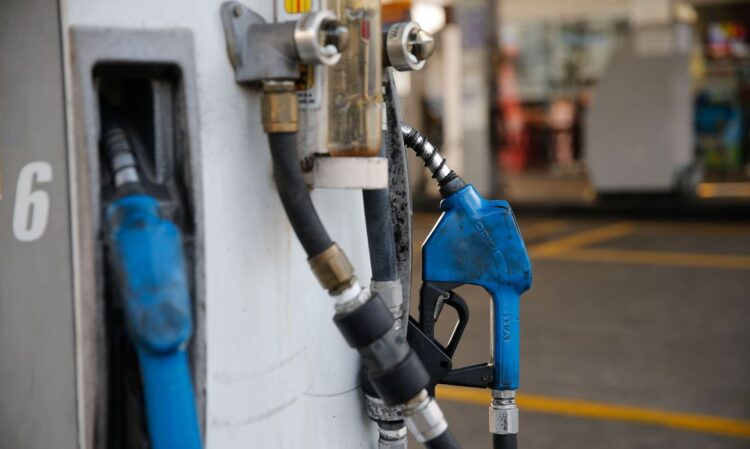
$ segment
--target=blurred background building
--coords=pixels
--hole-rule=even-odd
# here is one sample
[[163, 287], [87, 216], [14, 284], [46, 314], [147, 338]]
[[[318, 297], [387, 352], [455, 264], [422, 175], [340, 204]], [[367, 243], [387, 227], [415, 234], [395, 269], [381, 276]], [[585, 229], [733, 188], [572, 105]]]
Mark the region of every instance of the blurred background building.
[[[500, 192], [523, 204], [594, 205], [612, 196], [631, 195], [679, 198], [680, 205], [750, 198], [750, 149], [748, 127], [748, 87], [750, 83], [750, 55], [749, 46], [750, 6], [747, 2], [699, 0], [687, 1], [659, 0], [510, 0], [500, 1], [475, 0], [455, 2], [445, 1], [384, 2], [386, 20], [395, 21], [410, 16], [438, 33], [438, 53], [422, 72], [402, 75], [401, 83], [408, 115], [441, 145], [442, 150], [456, 167], [467, 171], [484, 192]], [[425, 197], [435, 196], [425, 181]]]
[[[742, 379], [750, 378], [750, 327], [747, 323], [750, 259], [750, 228], [745, 220], [750, 202], [750, 2], [697, 0], [526, 0], [416, 1], [383, 3], [387, 19], [395, 21], [410, 16], [437, 33], [437, 51], [423, 71], [399, 75], [405, 117], [437, 143], [451, 164], [487, 195], [508, 199], [515, 209], [532, 258], [535, 283], [522, 302], [522, 389], [529, 395], [521, 399], [524, 447], [641, 448], [671, 446], [682, 448], [750, 448], [750, 392]], [[486, 447], [484, 397], [446, 386], [438, 392], [454, 429], [466, 447]], [[462, 290], [475, 318], [456, 356], [457, 367], [484, 361], [490, 332], [484, 318], [491, 310], [481, 289]], [[426, 213], [415, 215], [415, 245], [421, 244], [435, 222], [436, 191], [413, 158], [413, 194]], [[454, 323], [448, 318], [438, 329], [446, 341]]]

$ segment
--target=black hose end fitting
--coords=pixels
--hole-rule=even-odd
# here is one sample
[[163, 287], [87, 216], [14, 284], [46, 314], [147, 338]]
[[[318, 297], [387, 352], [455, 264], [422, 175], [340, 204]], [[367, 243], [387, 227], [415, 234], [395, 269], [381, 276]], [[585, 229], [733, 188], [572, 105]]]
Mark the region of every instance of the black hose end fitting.
[[393, 317], [381, 297], [374, 293], [368, 301], [353, 311], [340, 313], [334, 317], [334, 321], [350, 347], [357, 349], [363, 359], [365, 370], [374, 390], [387, 406], [393, 406], [405, 403], [429, 385], [430, 377], [416, 353], [411, 349], [406, 339], [394, 325]]
[[444, 199], [464, 188], [466, 185], [465, 181], [457, 175], [452, 171], [451, 173], [453, 176], [446, 177], [444, 181], [439, 183], [439, 191], [443, 199]]
[[372, 383], [378, 394], [386, 405], [393, 406], [405, 403], [416, 396], [430, 384], [430, 377], [421, 361], [415, 352], [409, 348], [406, 357], [394, 366], [381, 370], [368, 370], [368, 374]]
[[493, 449], [517, 449], [517, 434], [493, 434]]
[[428, 449], [459, 449], [460, 447], [458, 443], [451, 433], [447, 430], [442, 433], [442, 434], [435, 438], [424, 443]]
[[369, 299], [361, 306], [349, 312], [337, 313], [334, 317], [334, 321], [350, 347], [357, 349], [363, 348], [371, 344], [385, 335], [394, 325], [393, 317], [381, 297], [374, 292]]

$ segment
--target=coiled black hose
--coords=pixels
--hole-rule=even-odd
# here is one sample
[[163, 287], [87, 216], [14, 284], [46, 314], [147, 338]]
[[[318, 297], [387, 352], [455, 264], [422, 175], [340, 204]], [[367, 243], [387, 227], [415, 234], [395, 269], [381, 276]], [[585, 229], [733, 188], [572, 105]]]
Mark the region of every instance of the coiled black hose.
[[507, 434], [503, 435], [497, 434], [493, 434], [493, 449], [517, 449], [517, 434]]
[[309, 258], [313, 257], [321, 253], [333, 244], [316, 211], [311, 199], [307, 186], [303, 177], [296, 149], [296, 133], [273, 133], [268, 135], [273, 164], [274, 177], [281, 200], [290, 222], [298, 238]]

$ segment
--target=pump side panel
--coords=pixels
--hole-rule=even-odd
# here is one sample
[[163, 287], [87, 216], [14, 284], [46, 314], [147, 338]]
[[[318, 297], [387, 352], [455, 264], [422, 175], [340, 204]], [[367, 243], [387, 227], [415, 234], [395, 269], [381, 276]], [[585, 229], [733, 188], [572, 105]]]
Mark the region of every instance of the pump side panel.
[[[207, 449], [225, 449], [255, 447], [296, 449], [300, 447], [342, 449], [376, 447], [377, 435], [366, 416], [358, 381], [359, 358], [346, 344], [332, 322], [333, 303], [311, 274], [303, 251], [289, 225], [273, 183], [270, 154], [260, 120], [259, 91], [235, 84], [219, 13], [221, 1], [193, 0], [110, 0], [66, 0], [62, 17], [66, 30], [86, 26], [147, 30], [186, 30], [193, 35], [201, 166], [203, 216], [205, 257], [206, 381], [205, 439]], [[364, 285], [369, 281], [370, 272], [360, 191], [315, 190], [312, 195], [322, 219], [338, 244], [349, 254]], [[268, 20], [274, 19], [274, 1], [243, 1]], [[74, 54], [66, 54], [67, 76], [75, 77]], [[71, 124], [69, 131], [74, 133], [81, 127]]]
[[48, 449], [72, 449], [77, 447], [76, 372], [74, 345], [74, 319], [66, 148], [59, 13], [56, 3], [48, 0], [13, 0], [0, 2], [0, 179], [0, 317], [0, 448]]

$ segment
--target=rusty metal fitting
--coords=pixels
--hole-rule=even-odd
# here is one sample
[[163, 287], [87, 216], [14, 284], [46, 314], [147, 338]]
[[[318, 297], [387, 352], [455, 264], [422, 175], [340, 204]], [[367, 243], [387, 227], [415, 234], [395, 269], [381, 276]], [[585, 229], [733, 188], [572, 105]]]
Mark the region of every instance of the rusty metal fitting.
[[298, 100], [293, 81], [267, 81], [263, 83], [263, 93], [261, 99], [261, 107], [263, 127], [265, 132], [269, 134], [276, 133], [293, 133], [298, 131]]
[[312, 270], [323, 287], [328, 290], [331, 295], [337, 295], [353, 285], [356, 281], [356, 277], [354, 274], [354, 268], [343, 251], [334, 243], [321, 253], [313, 257], [308, 260]]

